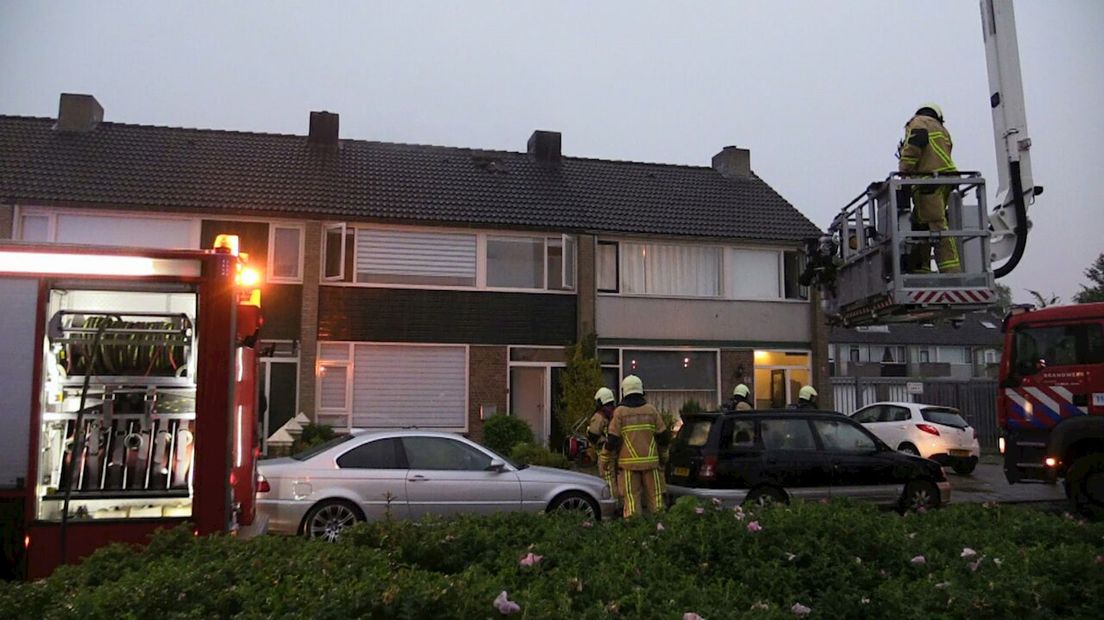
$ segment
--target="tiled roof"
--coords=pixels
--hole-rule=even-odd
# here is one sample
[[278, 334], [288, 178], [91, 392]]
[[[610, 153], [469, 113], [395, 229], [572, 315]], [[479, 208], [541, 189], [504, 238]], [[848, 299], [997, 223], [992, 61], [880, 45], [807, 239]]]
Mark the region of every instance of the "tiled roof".
[[556, 169], [540, 165], [526, 153], [344, 140], [336, 152], [309, 146], [305, 136], [220, 131], [103, 123], [87, 134], [53, 131], [54, 119], [0, 116], [0, 201], [47, 204], [86, 204], [161, 210], [251, 212], [292, 216], [524, 228], [760, 240], [796, 241], [819, 233], [818, 228], [760, 178], [726, 179], [711, 168], [564, 157]]
[[927, 345], [966, 346], [984, 346], [1000, 348], [1003, 344], [1003, 335], [999, 329], [1003, 318], [995, 313], [979, 312], [966, 315], [958, 328], [943, 323], [927, 326], [916, 324], [892, 324], [886, 327], [872, 329], [832, 327], [829, 336], [829, 342], [836, 344]]

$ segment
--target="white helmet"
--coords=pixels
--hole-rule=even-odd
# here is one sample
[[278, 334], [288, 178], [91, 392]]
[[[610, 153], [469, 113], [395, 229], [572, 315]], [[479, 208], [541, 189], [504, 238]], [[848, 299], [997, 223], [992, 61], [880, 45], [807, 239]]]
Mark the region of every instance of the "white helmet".
[[606, 387], [600, 387], [594, 395], [594, 400], [599, 402], [604, 405], [613, 404], [615, 401], [615, 397], [612, 391]]
[[747, 399], [750, 394], [750, 390], [746, 384], [741, 383], [736, 386], [733, 391], [733, 396], [736, 396]]
[[818, 394], [816, 390], [810, 385], [804, 385], [799, 391], [799, 400], [811, 401], [817, 398]]
[[623, 378], [621, 385], [622, 398], [631, 394], [644, 394], [643, 384], [640, 378], [634, 375], [629, 375]]

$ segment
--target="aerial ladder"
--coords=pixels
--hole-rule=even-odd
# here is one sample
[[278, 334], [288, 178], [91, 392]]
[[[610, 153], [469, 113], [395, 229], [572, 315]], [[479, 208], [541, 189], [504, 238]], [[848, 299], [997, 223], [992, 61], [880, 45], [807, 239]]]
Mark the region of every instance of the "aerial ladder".
[[[1010, 273], [1022, 258], [1030, 223], [1026, 211], [1043, 189], [1033, 184], [1030, 159], [1031, 140], [1028, 134], [1012, 0], [982, 0], [980, 4], [990, 89], [990, 101], [998, 166], [998, 184], [995, 207], [989, 209], [985, 178], [977, 171], [916, 174], [891, 173], [885, 180], [874, 182], [844, 207], [831, 224], [825, 236], [805, 240], [806, 267], [801, 281], [820, 290], [822, 307], [830, 323], [847, 326], [960, 319], [966, 313], [989, 308], [997, 299], [994, 280]], [[941, 232], [912, 230], [909, 194], [917, 186], [947, 188], [949, 229]], [[959, 250], [961, 273], [909, 272], [904, 261], [916, 244], [936, 246], [944, 237], [953, 239]]]

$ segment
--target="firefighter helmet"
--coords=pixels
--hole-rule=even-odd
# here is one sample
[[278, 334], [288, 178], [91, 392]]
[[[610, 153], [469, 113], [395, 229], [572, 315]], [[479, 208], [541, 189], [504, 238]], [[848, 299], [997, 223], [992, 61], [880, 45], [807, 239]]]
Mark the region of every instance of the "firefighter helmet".
[[818, 394], [816, 390], [810, 385], [804, 385], [799, 391], [799, 400], [811, 401], [817, 398]]
[[622, 398], [631, 394], [644, 394], [643, 384], [640, 378], [634, 375], [628, 375], [623, 380], [621, 384]]
[[606, 387], [600, 387], [594, 395], [594, 400], [604, 405], [613, 404], [615, 401], [615, 397], [612, 391]]
[[923, 109], [928, 109], [932, 110], [935, 114], [940, 123], [944, 122], [943, 114], [941, 108], [938, 104], [928, 102], [923, 104], [918, 108], [916, 113], [919, 114]]
[[733, 391], [733, 396], [741, 397], [747, 399], [750, 393], [750, 390], [746, 384], [741, 383], [736, 386]]

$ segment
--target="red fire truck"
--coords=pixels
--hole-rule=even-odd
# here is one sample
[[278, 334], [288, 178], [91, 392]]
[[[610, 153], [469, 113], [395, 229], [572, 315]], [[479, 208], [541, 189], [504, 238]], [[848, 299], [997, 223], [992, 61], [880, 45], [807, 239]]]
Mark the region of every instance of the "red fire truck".
[[1067, 494], [1078, 508], [1097, 511], [1104, 510], [1104, 302], [1038, 309], [1016, 308], [1006, 319], [1003, 326], [1005, 340], [1000, 370], [1000, 391], [997, 402], [999, 427], [1003, 430], [1000, 443], [1006, 477], [1010, 483], [1034, 481], [1052, 482], [1064, 477]]
[[198, 535], [235, 531], [254, 522], [256, 435], [255, 343], [260, 325], [259, 292], [244, 286], [257, 280], [237, 252], [237, 238], [226, 236], [212, 250], [175, 251], [12, 243], [0, 244], [0, 341], [5, 346], [0, 368], [0, 505], [4, 506], [5, 560], [27, 578], [45, 577], [59, 564], [74, 562], [111, 541], [143, 543], [154, 530], [190, 522]]

